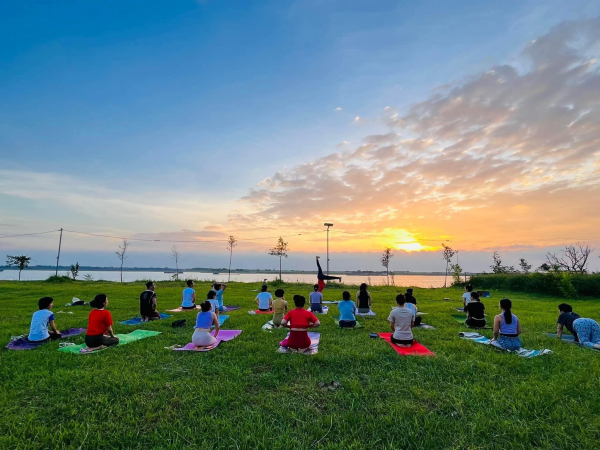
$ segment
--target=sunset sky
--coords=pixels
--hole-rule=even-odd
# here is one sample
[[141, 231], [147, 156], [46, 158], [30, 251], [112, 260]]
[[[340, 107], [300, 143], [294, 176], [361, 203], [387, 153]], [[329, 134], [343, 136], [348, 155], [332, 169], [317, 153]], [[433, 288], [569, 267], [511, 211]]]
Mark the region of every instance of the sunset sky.
[[[588, 267], [600, 269], [600, 1], [504, 1], [269, 1], [185, 0], [179, 1], [29, 1], [0, 3], [0, 219], [0, 237], [63, 229], [101, 235], [180, 242], [131, 241], [130, 266], [170, 266], [169, 249], [177, 244], [184, 267], [227, 265], [226, 237], [233, 234], [241, 241], [235, 251], [234, 268], [275, 268], [277, 261], [266, 253], [281, 234], [290, 245], [287, 269], [314, 269], [314, 254], [325, 255], [324, 221], [334, 223], [330, 236], [332, 270], [381, 269], [378, 256], [386, 245], [396, 249], [391, 270], [442, 271], [441, 242], [459, 250], [459, 262], [466, 271], [488, 271], [493, 250], [498, 250], [507, 264], [516, 265], [522, 256], [538, 267], [546, 253], [581, 240], [597, 248]], [[61, 262], [88, 265], [116, 265], [117, 239], [65, 232]], [[55, 263], [58, 233], [0, 239], [0, 265], [6, 254], [30, 254], [35, 265]]]

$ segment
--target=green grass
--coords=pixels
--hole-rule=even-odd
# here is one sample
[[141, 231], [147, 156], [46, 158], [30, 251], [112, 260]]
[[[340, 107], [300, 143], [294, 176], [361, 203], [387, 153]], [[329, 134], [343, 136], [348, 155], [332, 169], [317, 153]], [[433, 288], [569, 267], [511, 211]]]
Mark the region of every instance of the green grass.
[[[140, 328], [159, 331], [163, 334], [89, 356], [58, 353], [58, 342], [24, 352], [0, 351], [0, 449], [184, 449], [237, 448], [300, 449], [305, 448], [342, 449], [485, 448], [597, 448], [600, 436], [600, 353], [544, 337], [543, 332], [554, 332], [559, 298], [493, 291], [491, 299], [484, 299], [488, 314], [495, 313], [499, 297], [510, 296], [523, 326], [523, 345], [529, 349], [551, 348], [554, 354], [529, 360], [457, 338], [461, 325], [451, 319], [463, 291], [452, 289], [414, 289], [426, 321], [437, 330], [414, 330], [417, 339], [437, 354], [434, 358], [400, 357], [382, 340], [369, 339], [368, 333], [389, 331], [386, 319], [395, 295], [394, 288], [372, 287], [375, 317], [361, 319], [364, 329], [349, 331], [334, 327], [335, 306], [322, 319], [320, 351], [316, 356], [276, 353], [283, 331], [264, 332], [260, 329], [270, 316], [249, 314], [258, 285], [232, 283], [225, 293], [225, 303], [244, 307], [231, 313], [224, 328], [244, 330], [238, 338], [208, 353], [172, 352], [163, 347], [190, 342], [195, 313], [176, 314], [173, 318], [136, 327], [115, 324], [115, 332], [124, 333]], [[88, 307], [61, 307], [75, 296], [88, 301], [97, 293], [107, 293], [115, 323], [138, 314], [138, 297], [143, 287], [135, 283], [83, 282], [69, 283], [23, 282], [0, 282], [0, 344], [5, 345], [12, 336], [26, 333], [39, 297], [49, 295], [55, 298], [54, 310], [58, 328], [85, 327]], [[157, 283], [159, 310], [178, 307], [183, 283]], [[588, 299], [572, 301], [576, 311], [586, 317], [600, 318], [600, 302]], [[294, 293], [309, 294], [310, 285], [285, 285], [288, 301]], [[335, 391], [322, 391], [317, 383], [339, 381], [343, 387]], [[341, 289], [327, 288], [324, 300], [340, 300]], [[186, 328], [172, 329], [172, 320], [185, 317], [189, 320]], [[208, 283], [197, 283], [197, 293], [208, 291]], [[83, 335], [71, 340], [83, 343]]]

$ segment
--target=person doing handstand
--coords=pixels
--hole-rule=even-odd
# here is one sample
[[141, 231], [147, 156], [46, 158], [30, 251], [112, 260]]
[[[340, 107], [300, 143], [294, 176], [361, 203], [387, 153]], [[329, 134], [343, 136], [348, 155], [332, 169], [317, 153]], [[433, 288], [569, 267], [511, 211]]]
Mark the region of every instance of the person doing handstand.
[[330, 276], [324, 274], [320, 265], [319, 258], [321, 257], [317, 256], [316, 257], [316, 261], [318, 269], [318, 275], [317, 273], [318, 283], [317, 283], [319, 288], [318, 288], [317, 292], [321, 293], [324, 289], [326, 285], [324, 281], [333, 280], [337, 280], [342, 281], [342, 277]]

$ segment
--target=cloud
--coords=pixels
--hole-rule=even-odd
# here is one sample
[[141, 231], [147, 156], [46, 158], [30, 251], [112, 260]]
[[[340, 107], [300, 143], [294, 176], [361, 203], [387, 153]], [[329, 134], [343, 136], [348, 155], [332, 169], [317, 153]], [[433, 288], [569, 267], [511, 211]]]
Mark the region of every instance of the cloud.
[[345, 146], [351, 143], [348, 141], [344, 141], [342, 142], [341, 143], [336, 145], [337, 148], [340, 148]]
[[[449, 83], [434, 91], [429, 98], [411, 105], [403, 115], [390, 105], [382, 112], [388, 133], [366, 136], [359, 147], [328, 155], [278, 173], [250, 191], [243, 199], [240, 214], [231, 218], [234, 222], [243, 219], [244, 225], [260, 227], [275, 222], [282, 226], [308, 229], [323, 220], [338, 222], [341, 228], [368, 236], [363, 239], [348, 236], [348, 246], [384, 238], [381, 230], [403, 229], [420, 239], [450, 237], [462, 248], [481, 249], [501, 245], [551, 245], [562, 237], [595, 236], [595, 224], [600, 223], [600, 213], [594, 203], [600, 196], [600, 74], [597, 59], [600, 49], [600, 18], [563, 23], [524, 47], [519, 67], [528, 67], [525, 71], [507, 64], [495, 66], [458, 82]], [[368, 120], [357, 116], [352, 123], [359, 124]]]
[[341, 107], [337, 107], [333, 110], [337, 112], [339, 111], [342, 111], [342, 108]]
[[352, 124], [366, 124], [370, 122], [371, 121], [367, 118], [356, 116], [352, 122]]

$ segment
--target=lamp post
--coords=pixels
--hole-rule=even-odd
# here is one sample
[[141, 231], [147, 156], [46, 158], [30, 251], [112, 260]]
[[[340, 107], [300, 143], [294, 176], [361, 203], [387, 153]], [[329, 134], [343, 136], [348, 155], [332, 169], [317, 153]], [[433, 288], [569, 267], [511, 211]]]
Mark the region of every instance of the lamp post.
[[324, 227], [325, 225], [327, 228], [327, 276], [329, 276], [329, 228], [333, 226], [333, 223], [324, 223]]

